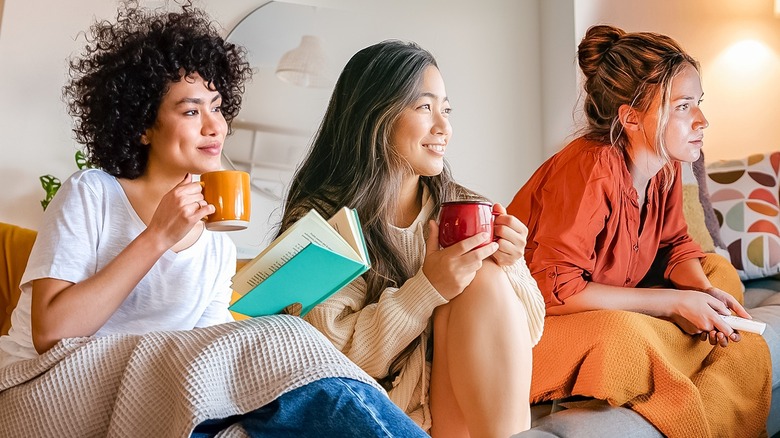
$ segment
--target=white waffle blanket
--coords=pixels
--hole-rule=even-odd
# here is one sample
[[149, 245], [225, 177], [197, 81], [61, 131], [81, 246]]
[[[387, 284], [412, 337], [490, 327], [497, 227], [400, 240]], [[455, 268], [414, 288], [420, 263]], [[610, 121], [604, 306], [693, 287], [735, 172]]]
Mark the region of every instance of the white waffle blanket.
[[300, 318], [280, 315], [229, 323], [190, 331], [158, 332], [145, 335], [124, 335], [65, 339], [39, 358], [15, 363], [0, 370], [0, 437], [187, 437], [195, 426], [206, 419], [221, 418], [250, 411], [269, 403], [283, 393], [324, 377], [344, 377], [366, 382], [382, 390], [372, 379], [333, 347], [321, 334]]

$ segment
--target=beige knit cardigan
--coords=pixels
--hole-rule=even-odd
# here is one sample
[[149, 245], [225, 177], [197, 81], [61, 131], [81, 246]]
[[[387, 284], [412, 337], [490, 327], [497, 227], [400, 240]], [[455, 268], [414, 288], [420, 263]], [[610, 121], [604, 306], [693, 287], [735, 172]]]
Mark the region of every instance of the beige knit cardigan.
[[[385, 289], [377, 303], [362, 306], [367, 284], [360, 277], [309, 312], [304, 318], [326, 335], [337, 347], [371, 376], [378, 379], [386, 377], [391, 363], [415, 338], [422, 338], [418, 348], [409, 356], [388, 392], [392, 401], [402, 409], [419, 425], [426, 431], [430, 431], [431, 419], [428, 400], [430, 373], [430, 364], [426, 362], [426, 345], [431, 333], [431, 320], [434, 308], [447, 302], [428, 281], [421, 268], [425, 253], [426, 223], [434, 207], [433, 203], [426, 190], [423, 209], [408, 229], [395, 228], [405, 250], [405, 255], [420, 268], [417, 273], [400, 287]], [[535, 345], [541, 337], [545, 311], [543, 298], [523, 259], [519, 259], [513, 266], [503, 267], [519, 298], [525, 307], [532, 341]]]

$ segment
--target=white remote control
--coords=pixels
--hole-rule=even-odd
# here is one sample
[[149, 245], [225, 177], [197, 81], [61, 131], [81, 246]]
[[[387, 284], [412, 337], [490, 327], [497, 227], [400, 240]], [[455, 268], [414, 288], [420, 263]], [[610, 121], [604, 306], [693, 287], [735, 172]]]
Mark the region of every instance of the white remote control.
[[740, 317], [732, 315], [721, 315], [725, 322], [727, 322], [733, 329], [743, 331], [755, 333], [762, 334], [766, 327], [766, 323], [754, 320], [747, 319]]

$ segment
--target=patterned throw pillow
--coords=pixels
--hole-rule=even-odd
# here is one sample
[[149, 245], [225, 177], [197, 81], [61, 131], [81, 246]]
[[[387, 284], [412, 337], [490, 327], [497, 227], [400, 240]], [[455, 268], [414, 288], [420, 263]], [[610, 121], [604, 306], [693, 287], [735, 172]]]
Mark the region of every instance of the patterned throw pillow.
[[780, 180], [778, 176], [780, 167], [780, 152], [752, 155], [744, 159], [715, 162], [707, 166], [708, 177], [707, 182], [711, 203], [721, 227], [721, 237], [726, 245], [731, 261], [743, 280], [761, 278], [780, 273]]

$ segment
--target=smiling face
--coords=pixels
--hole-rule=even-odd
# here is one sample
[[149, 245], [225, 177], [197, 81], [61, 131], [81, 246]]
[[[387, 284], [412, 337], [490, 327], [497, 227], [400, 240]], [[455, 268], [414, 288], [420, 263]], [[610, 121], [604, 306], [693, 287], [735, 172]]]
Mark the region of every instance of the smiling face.
[[415, 177], [424, 176], [434, 176], [440, 174], [443, 170], [445, 149], [452, 134], [452, 129], [448, 118], [451, 110], [442, 77], [437, 67], [429, 65], [424, 72], [422, 84], [418, 94], [411, 105], [403, 110], [393, 127], [390, 139], [392, 146], [399, 155], [410, 165]]
[[177, 82], [171, 83], [169, 89], [162, 98], [155, 123], [142, 137], [142, 143], [150, 145], [149, 160], [147, 170], [164, 169], [168, 172], [179, 174], [189, 173], [198, 174], [221, 169], [221, 151], [227, 131], [227, 124], [220, 110], [222, 100], [220, 94], [216, 91], [209, 89], [208, 84], [196, 73]]
[[[700, 157], [703, 144], [704, 129], [709, 125], [701, 109], [703, 93], [699, 73], [692, 65], [687, 63], [680, 72], [672, 79], [667, 122], [663, 138], [665, 148], [671, 160], [686, 162], [694, 162]], [[654, 132], [658, 123], [660, 99], [660, 94], [655, 99], [647, 111], [643, 122], [647, 133]], [[654, 142], [655, 138], [649, 139]]]

